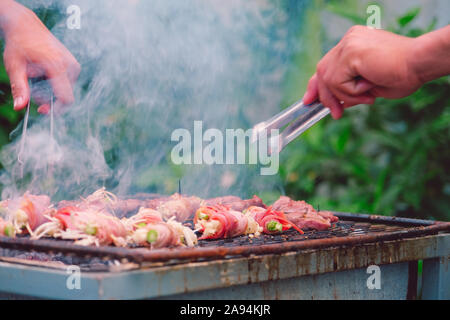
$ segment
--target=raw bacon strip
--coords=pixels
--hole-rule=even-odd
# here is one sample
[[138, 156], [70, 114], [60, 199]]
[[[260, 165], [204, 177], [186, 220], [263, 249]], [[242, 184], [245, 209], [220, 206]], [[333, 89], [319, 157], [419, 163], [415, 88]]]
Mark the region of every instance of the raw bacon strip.
[[111, 215], [101, 212], [90, 210], [83, 211], [79, 210], [71, 210], [69, 218], [68, 220], [67, 209], [57, 213], [55, 217], [65, 226], [65, 231], [60, 235], [63, 237], [70, 237], [72, 233], [73, 235], [80, 234], [93, 237], [96, 239], [89, 239], [94, 241], [94, 243], [101, 245], [108, 245], [113, 243], [117, 245], [123, 245], [124, 242], [127, 235], [127, 231], [125, 227], [119, 219]]
[[[186, 245], [191, 247], [197, 244], [197, 237], [191, 229], [183, 225], [172, 217], [169, 221], [165, 222], [163, 221], [161, 213], [153, 209], [145, 208], [141, 208], [137, 214], [127, 219], [122, 219], [124, 223], [130, 231], [131, 235], [128, 240], [131, 242], [140, 245], [149, 246], [153, 248], [158, 248], [179, 245]], [[168, 241], [167, 230], [176, 232], [173, 241]], [[165, 229], [162, 225], [166, 225]], [[154, 228], [150, 226], [155, 226]]]
[[149, 200], [147, 204], [147, 207], [154, 209], [160, 212], [165, 220], [168, 220], [173, 217], [179, 222], [183, 222], [187, 220], [192, 217], [199, 206], [201, 201], [201, 199], [197, 197], [187, 197], [176, 193], [169, 197]]
[[207, 206], [224, 205], [229, 208], [240, 212], [252, 205], [266, 207], [259, 197], [253, 195], [253, 198], [245, 200], [235, 196], [227, 196], [204, 200], [194, 196], [187, 196], [176, 193], [172, 195], [164, 197], [153, 198], [149, 200], [138, 200], [134, 199], [122, 200], [118, 200], [116, 207], [122, 209], [115, 211], [120, 211], [124, 208], [142, 207], [151, 208], [160, 211], [163, 215], [164, 220], [168, 220], [173, 216], [178, 222], [183, 222], [191, 218], [200, 206]]
[[[97, 233], [93, 235], [98, 239], [100, 244], [111, 244], [113, 243], [117, 246], [126, 246], [126, 241], [127, 231], [125, 227], [120, 220], [115, 217], [101, 214], [97, 222], [94, 221], [93, 227], [97, 229]], [[84, 230], [87, 232], [87, 229]]]
[[146, 207], [147, 202], [142, 200], [136, 199], [127, 199], [123, 200], [117, 200], [115, 204], [104, 202], [105, 203], [98, 202], [92, 205], [90, 205], [83, 200], [73, 201], [75, 200], [64, 200], [60, 201], [57, 205], [58, 209], [71, 206], [80, 208], [85, 209], [91, 208], [91, 209], [95, 208], [96, 210], [114, 213], [117, 217], [123, 217], [131, 213], [136, 213], [140, 207]]
[[256, 223], [253, 218], [245, 215], [239, 212], [222, 205], [218, 205], [214, 206], [206, 206], [198, 209], [194, 218], [195, 227], [200, 230], [203, 234], [199, 239], [211, 239], [228, 238], [248, 234], [256, 234], [260, 231], [258, 227], [255, 228]]
[[291, 213], [287, 215], [288, 219], [294, 223], [297, 226], [302, 229], [307, 229], [322, 230], [326, 230], [331, 227], [330, 220], [326, 219], [321, 216], [317, 214], [305, 213], [307, 214], [299, 213]]
[[49, 213], [51, 209], [51, 202], [49, 197], [45, 195], [33, 195], [27, 192], [23, 196], [19, 198], [2, 201], [0, 205], [7, 215], [11, 217], [12, 221], [17, 233], [31, 233], [39, 226], [48, 221], [45, 215]]
[[226, 234], [228, 227], [228, 221], [224, 215], [220, 213], [215, 213], [206, 219], [208, 220], [203, 223], [198, 224], [200, 225], [196, 225], [196, 227], [201, 227], [203, 235], [199, 238], [200, 240], [205, 239], [215, 239], [224, 238]]
[[286, 196], [280, 196], [280, 197], [272, 206], [274, 210], [281, 211], [285, 213], [285, 214], [296, 213], [305, 213], [311, 212], [315, 213], [316, 211], [313, 207], [313, 206], [309, 204], [304, 201], [297, 201], [293, 200]]
[[201, 207], [196, 211], [194, 219], [195, 227], [201, 231], [203, 236], [198, 239], [215, 239], [222, 238], [226, 237], [227, 230], [229, 229], [229, 221], [223, 213], [227, 209], [221, 206], [208, 206], [206, 207]]
[[181, 224], [181, 223], [172, 218], [166, 223], [176, 230], [179, 236], [180, 242], [184, 245], [191, 247], [195, 246], [198, 242], [197, 236], [194, 231], [190, 228]]
[[270, 207], [266, 209], [258, 207], [253, 206], [248, 208], [244, 213], [254, 218], [257, 223], [263, 228], [263, 232], [269, 234], [278, 233], [290, 229], [291, 227], [295, 229], [301, 234], [305, 233], [288, 219], [284, 213], [279, 211], [275, 211]]
[[265, 208], [266, 206], [260, 198], [255, 195], [250, 199], [244, 200], [236, 196], [227, 196], [214, 198], [206, 200], [201, 204], [208, 206], [223, 205], [233, 210], [241, 212], [251, 206], [256, 206]]
[[331, 223], [338, 221], [338, 218], [328, 211], [317, 211], [309, 204], [304, 201], [296, 201], [289, 198], [290, 197], [282, 196], [272, 205], [274, 209], [286, 213], [286, 217], [291, 221], [295, 223], [299, 228], [305, 228], [319, 230], [325, 230], [331, 227]]
[[67, 207], [59, 209], [52, 217], [49, 217], [51, 221], [40, 226], [35, 233], [34, 238], [38, 238], [49, 235], [57, 238], [78, 240], [74, 243], [82, 245], [108, 245], [113, 243], [118, 246], [122, 246], [126, 245], [127, 230], [119, 219], [106, 213], [92, 210], [83, 210], [77, 207]]
[[246, 231], [248, 226], [248, 219], [241, 212], [235, 211], [228, 211], [229, 214], [233, 216], [236, 220], [236, 223], [234, 229], [230, 229], [227, 235], [229, 237], [233, 237], [245, 234]]
[[181, 245], [180, 237], [175, 229], [170, 225], [166, 223], [162, 222], [155, 222], [139, 228], [135, 231], [131, 237], [133, 243], [143, 246], [148, 246], [152, 248], [159, 248], [175, 246]]
[[98, 211], [102, 212], [106, 212], [118, 217], [123, 217], [130, 213], [135, 213], [138, 209], [142, 207], [146, 207], [147, 201], [138, 199], [120, 199], [112, 193], [108, 191], [104, 188], [102, 188], [85, 198], [81, 198], [80, 200], [63, 200], [58, 203], [58, 209], [66, 207], [76, 207], [85, 210], [89, 209]]
[[104, 188], [99, 189], [85, 198], [81, 198], [80, 200], [76, 201], [68, 201], [64, 200], [58, 203], [58, 209], [70, 207], [75, 207], [81, 210], [91, 210], [99, 212], [105, 212], [110, 214], [114, 213], [114, 210], [117, 205], [118, 199], [113, 193], [109, 192]]
[[138, 199], [120, 199], [115, 205], [114, 207], [114, 211], [117, 216], [123, 217], [127, 215], [128, 214], [136, 213], [141, 207], [146, 207], [146, 201]]
[[155, 195], [150, 195], [152, 199], [120, 199], [103, 188], [98, 190], [86, 198], [76, 201], [62, 201], [58, 204], [58, 208], [73, 206], [83, 209], [92, 209], [98, 211], [105, 211], [117, 215], [124, 216], [125, 214], [142, 207], [150, 208], [161, 212], [164, 220], [168, 221], [173, 216], [178, 222], [183, 222], [191, 218], [200, 206], [217, 205], [222, 204], [236, 211], [242, 211], [252, 205], [266, 207], [259, 197], [253, 195], [253, 198], [245, 200], [235, 196], [228, 196], [215, 198], [207, 200], [203, 200], [194, 196], [187, 196], [176, 193], [170, 196], [154, 198]]
[[163, 222], [162, 216], [161, 213], [153, 209], [147, 208], [143, 208], [141, 207], [138, 213], [129, 218], [123, 218], [122, 220], [124, 224], [129, 230], [133, 231], [142, 226], [145, 225], [152, 223]]
[[332, 212], [328, 211], [317, 211], [317, 214], [325, 219], [328, 219], [331, 223], [336, 222], [339, 220], [338, 217], [334, 216]]

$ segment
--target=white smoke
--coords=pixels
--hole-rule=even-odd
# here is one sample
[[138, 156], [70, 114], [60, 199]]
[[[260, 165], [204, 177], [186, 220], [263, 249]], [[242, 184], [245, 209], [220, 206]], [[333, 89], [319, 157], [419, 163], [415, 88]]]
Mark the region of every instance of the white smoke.
[[[56, 147], [49, 147], [49, 117], [37, 117], [29, 127], [24, 158], [24, 178], [19, 177], [21, 169], [17, 159], [20, 136], [2, 150], [1, 161], [5, 169], [0, 178], [3, 186], [2, 198], [26, 191], [48, 194], [55, 198], [74, 198], [104, 186], [119, 194], [146, 192], [172, 193], [177, 191], [180, 178], [183, 192], [202, 196], [216, 196], [230, 193], [245, 196], [262, 191], [279, 188], [278, 177], [261, 177], [256, 166], [234, 165], [195, 166], [177, 167], [170, 163], [171, 133], [176, 128], [192, 128], [194, 120], [201, 120], [209, 128], [241, 128], [245, 130], [276, 112], [281, 100], [280, 85], [285, 69], [287, 35], [284, 12], [271, 0], [247, 1], [194, 0], [184, 1], [155, 0], [151, 1], [72, 0], [68, 1], [22, 1], [29, 7], [36, 8], [45, 7], [60, 11], [61, 18], [52, 31], [68, 48], [82, 65], [82, 73], [75, 89], [77, 102], [65, 113], [54, 120]], [[65, 8], [75, 4], [81, 8], [81, 29], [70, 30], [66, 26]]]

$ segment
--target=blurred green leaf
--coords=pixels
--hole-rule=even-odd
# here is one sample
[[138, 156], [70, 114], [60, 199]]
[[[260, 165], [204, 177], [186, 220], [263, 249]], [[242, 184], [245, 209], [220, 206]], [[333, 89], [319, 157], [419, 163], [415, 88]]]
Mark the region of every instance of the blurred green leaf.
[[361, 25], [365, 25], [366, 23], [366, 17], [357, 13], [353, 11], [352, 12], [352, 7], [349, 1], [330, 1], [327, 6], [326, 9], [331, 12], [349, 20], [355, 24]]
[[397, 19], [397, 21], [400, 26], [401, 27], [405, 27], [417, 17], [421, 10], [420, 6], [412, 9], [402, 16]]
[[[450, 76], [432, 81], [426, 84], [411, 96], [395, 100], [379, 99], [370, 107], [359, 106], [346, 111], [343, 118], [338, 121], [327, 118], [309, 130], [283, 151], [281, 163], [287, 194], [297, 198], [305, 199], [315, 206], [330, 210], [369, 213], [449, 220], [450, 204], [449, 198], [450, 190], [450, 149]], [[398, 26], [390, 30], [408, 36], [418, 36], [436, 27], [436, 19], [426, 29], [408, 28], [421, 10], [416, 8], [398, 18]], [[361, 19], [357, 18], [360, 8], [343, 5], [331, 0], [325, 9], [337, 13], [355, 23], [360, 23]]]

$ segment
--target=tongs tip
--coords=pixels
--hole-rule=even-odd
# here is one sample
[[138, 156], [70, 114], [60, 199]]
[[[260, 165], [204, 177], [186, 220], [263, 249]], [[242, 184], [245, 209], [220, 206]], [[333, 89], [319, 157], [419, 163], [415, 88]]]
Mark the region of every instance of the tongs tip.
[[[304, 105], [302, 100], [300, 100], [270, 119], [259, 123], [253, 127], [250, 141], [254, 143], [258, 140], [264, 137], [270, 137], [267, 148], [269, 153], [280, 153], [285, 146], [302, 133], [331, 112], [318, 101], [309, 105]], [[279, 133], [280, 128], [292, 121], [283, 132]]]
[[266, 130], [266, 122], [264, 121], [257, 124], [252, 128], [250, 141], [251, 143], [255, 143], [259, 138], [262, 132]]

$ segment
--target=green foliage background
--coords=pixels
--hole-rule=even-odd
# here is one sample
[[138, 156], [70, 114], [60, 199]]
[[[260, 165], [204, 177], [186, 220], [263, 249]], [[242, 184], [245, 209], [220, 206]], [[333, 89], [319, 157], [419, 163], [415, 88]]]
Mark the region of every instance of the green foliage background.
[[[342, 119], [338, 121], [327, 118], [308, 131], [288, 147], [283, 155], [281, 172], [287, 194], [299, 198], [306, 199], [317, 206], [338, 211], [369, 213], [450, 220], [450, 152], [448, 147], [450, 140], [450, 89], [449, 76], [428, 83], [410, 97], [397, 100], [378, 99], [374, 105], [348, 109]], [[305, 22], [309, 27], [300, 31], [299, 35], [309, 48], [294, 58], [294, 67], [288, 76], [285, 96], [287, 102], [292, 102], [298, 95], [298, 88], [305, 89], [308, 78], [314, 71], [314, 67], [306, 67], [315, 65], [325, 51], [326, 37], [320, 23], [320, 12], [327, 10], [347, 19], [355, 24], [366, 24], [365, 8], [358, 8], [356, 0], [319, 2], [307, 11]], [[412, 28], [412, 22], [420, 13], [420, 8], [414, 8], [397, 19], [395, 24], [387, 29], [399, 34], [414, 37], [435, 29], [435, 20], [425, 29]], [[320, 29], [320, 42], [316, 39]], [[311, 37], [312, 30], [317, 30]]]
[[[450, 140], [450, 89], [449, 76], [427, 84], [410, 97], [398, 100], [379, 99], [373, 106], [362, 106], [347, 110], [344, 117], [338, 121], [327, 118], [308, 131], [283, 151], [280, 161], [280, 173], [287, 194], [298, 199], [304, 199], [317, 206], [331, 210], [353, 212], [450, 220], [450, 152], [448, 147]], [[313, 1], [302, 9], [301, 20], [298, 15], [290, 13], [295, 0], [287, 0], [279, 2], [290, 18], [291, 30], [304, 48], [291, 57], [290, 71], [285, 75], [283, 106], [287, 106], [298, 98], [305, 89], [307, 81], [314, 72], [316, 64], [330, 45], [321, 20], [321, 13], [326, 10], [357, 24], [365, 23], [365, 14], [352, 0], [340, 1]], [[10, 141], [10, 133], [19, 125], [24, 112], [13, 112], [8, 77], [2, 64], [0, 68], [0, 147]], [[423, 30], [412, 28], [411, 24], [420, 13], [420, 8], [415, 8], [397, 19], [395, 25], [388, 27], [391, 31], [409, 36], [417, 36], [435, 28], [435, 22]], [[44, 11], [37, 14], [48, 26], [54, 23], [54, 16]], [[278, 195], [262, 195], [267, 202]], [[179, 169], [168, 166], [169, 171]]]

